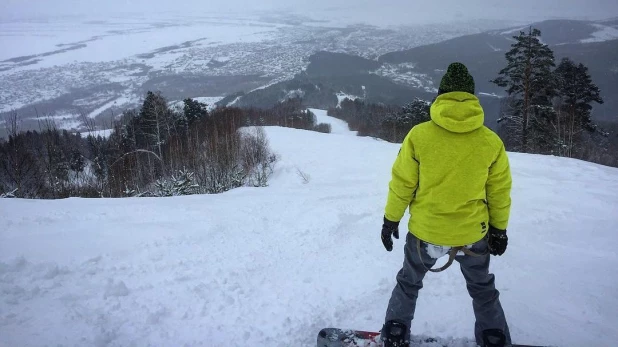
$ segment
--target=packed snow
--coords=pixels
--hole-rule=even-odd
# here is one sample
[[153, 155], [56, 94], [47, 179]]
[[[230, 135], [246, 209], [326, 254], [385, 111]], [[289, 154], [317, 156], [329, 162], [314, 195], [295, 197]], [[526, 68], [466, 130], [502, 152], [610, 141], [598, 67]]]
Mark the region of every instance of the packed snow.
[[[372, 330], [380, 329], [387, 303], [403, 260], [403, 241], [396, 239], [394, 252], [385, 252], [379, 237], [391, 166], [400, 146], [371, 138], [320, 133], [269, 126], [266, 130], [271, 146], [281, 156], [269, 188], [239, 188], [223, 194], [162, 198], [34, 200], [0, 199], [0, 346], [17, 346], [314, 346], [318, 330], [328, 326]], [[492, 267], [515, 342], [564, 346], [612, 346], [618, 339], [618, 278], [614, 275], [618, 262], [615, 246], [618, 236], [618, 169], [563, 158], [509, 153], [514, 179], [512, 216], [509, 228], [509, 248], [504, 256], [492, 258]], [[412, 333], [440, 337], [451, 346], [473, 346], [474, 316], [463, 278], [455, 265], [442, 274], [428, 274], [419, 298]], [[317, 112], [320, 121], [328, 120], [326, 114]]]

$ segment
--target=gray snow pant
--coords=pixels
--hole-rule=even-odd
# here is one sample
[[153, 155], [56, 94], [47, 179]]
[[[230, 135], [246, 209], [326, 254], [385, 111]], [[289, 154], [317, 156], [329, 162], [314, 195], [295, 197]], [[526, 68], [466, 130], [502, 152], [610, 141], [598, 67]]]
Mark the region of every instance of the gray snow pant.
[[[466, 281], [469, 294], [473, 300], [473, 308], [476, 320], [475, 325], [475, 336], [477, 344], [482, 346], [482, 331], [486, 329], [502, 329], [506, 336], [507, 346], [511, 344], [510, 334], [504, 313], [499, 300], [499, 293], [494, 284], [494, 275], [489, 273], [490, 256], [488, 252], [486, 255], [475, 257], [467, 255], [457, 255], [455, 259], [460, 265], [461, 270]], [[395, 320], [410, 327], [413, 319], [419, 290], [423, 287], [422, 281], [427, 271], [421, 262], [429, 269], [438, 261], [428, 255], [426, 249], [426, 243], [421, 241], [421, 249], [422, 261], [419, 257], [417, 249], [417, 238], [412, 234], [408, 232], [406, 237], [404, 265], [397, 275], [397, 284], [394, 289], [387, 308], [385, 322]], [[471, 251], [478, 254], [486, 253], [488, 247], [486, 239], [482, 239], [471, 247]]]

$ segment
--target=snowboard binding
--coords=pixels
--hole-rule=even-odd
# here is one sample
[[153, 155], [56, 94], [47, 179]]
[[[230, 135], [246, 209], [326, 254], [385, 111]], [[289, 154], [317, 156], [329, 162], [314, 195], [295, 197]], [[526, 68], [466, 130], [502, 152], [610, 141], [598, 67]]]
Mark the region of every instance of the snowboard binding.
[[380, 338], [383, 343], [383, 347], [403, 347], [409, 345], [409, 335], [408, 328], [406, 325], [396, 321], [389, 321], [385, 323], [382, 329]]
[[483, 331], [483, 347], [502, 347], [506, 346], [506, 337], [502, 330], [498, 329], [488, 329]]

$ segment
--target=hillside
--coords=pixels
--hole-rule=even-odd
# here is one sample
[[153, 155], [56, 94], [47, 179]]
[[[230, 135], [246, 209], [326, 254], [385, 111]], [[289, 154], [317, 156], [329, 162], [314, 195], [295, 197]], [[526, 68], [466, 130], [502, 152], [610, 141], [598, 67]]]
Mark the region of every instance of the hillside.
[[[0, 199], [0, 346], [88, 345], [93, 346], [276, 346], [315, 346], [316, 333], [325, 326], [379, 329], [403, 256], [401, 239], [390, 254], [383, 249], [379, 236], [391, 165], [399, 149], [398, 145], [346, 133], [344, 124], [316, 111], [319, 122], [334, 122], [333, 135], [275, 127], [266, 129], [272, 148], [281, 156], [273, 180], [268, 188], [239, 188], [220, 195], [199, 195], [170, 198], [70, 199], [53, 201]], [[514, 179], [509, 247], [505, 256], [493, 258], [492, 267], [515, 342], [569, 346], [610, 346], [618, 339], [616, 322], [618, 279], [610, 274], [618, 265], [615, 247], [618, 225], [618, 169], [562, 158], [509, 153]], [[440, 274], [428, 274], [418, 304], [413, 333], [440, 336], [451, 346], [472, 346], [474, 316], [460, 271], [455, 266]]]
[[[433, 99], [446, 68], [451, 62], [460, 61], [467, 65], [475, 79], [476, 89], [486, 112], [487, 125], [495, 129], [499, 117], [500, 99], [495, 96], [504, 95], [504, 90], [491, 82], [506, 65], [505, 53], [510, 49], [514, 36], [528, 27], [515, 27], [462, 36], [431, 44], [414, 47], [410, 49], [383, 54], [375, 60], [349, 54], [321, 51], [309, 56], [307, 68], [292, 79], [278, 83], [244, 94], [234, 105], [241, 106], [267, 107], [288, 97], [302, 96], [307, 106], [326, 108], [336, 105], [335, 94], [341, 93], [364, 97], [368, 102], [403, 105], [417, 97], [427, 100]], [[542, 40], [554, 50], [557, 64], [564, 56], [587, 66], [594, 82], [598, 85], [605, 103], [601, 105], [594, 105], [593, 118], [598, 121], [617, 122], [618, 96], [618, 30], [613, 26], [612, 21], [598, 22], [567, 20], [551, 20], [532, 24], [543, 32]]]

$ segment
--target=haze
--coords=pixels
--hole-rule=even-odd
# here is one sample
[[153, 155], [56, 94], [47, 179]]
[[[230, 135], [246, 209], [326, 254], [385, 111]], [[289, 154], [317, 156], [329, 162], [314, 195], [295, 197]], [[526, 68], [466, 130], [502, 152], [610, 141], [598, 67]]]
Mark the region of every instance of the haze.
[[146, 14], [161, 12], [177, 12], [193, 15], [205, 15], [222, 12], [243, 14], [260, 12], [283, 11], [317, 18], [324, 16], [331, 20], [339, 17], [344, 21], [383, 25], [421, 24], [480, 19], [495, 20], [512, 20], [531, 21], [555, 18], [590, 19], [604, 19], [618, 16], [618, 0], [563, 0], [559, 1], [535, 0], [506, 1], [482, 0], [443, 0], [434, 2], [406, 0], [274, 0], [267, 1], [231, 0], [202, 1], [196, 0], [172, 1], [160, 0], [2, 0], [0, 6], [0, 19], [9, 20], [36, 17], [49, 17], [61, 15], [86, 15], [90, 18], [107, 16], [131, 12], [138, 12]]

